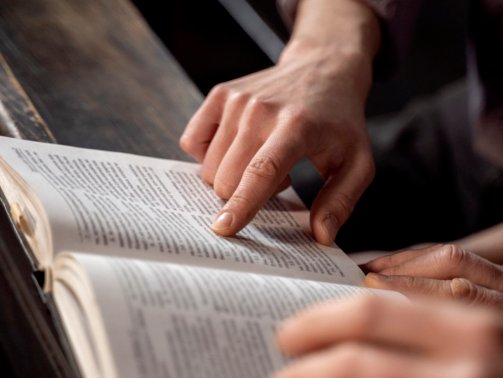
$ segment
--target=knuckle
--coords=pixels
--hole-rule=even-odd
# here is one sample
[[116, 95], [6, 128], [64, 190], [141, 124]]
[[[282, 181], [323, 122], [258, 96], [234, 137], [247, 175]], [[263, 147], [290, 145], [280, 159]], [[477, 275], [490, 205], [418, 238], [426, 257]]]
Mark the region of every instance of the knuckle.
[[294, 125], [303, 124], [307, 122], [308, 121], [308, 117], [306, 109], [300, 106], [297, 106], [293, 107], [293, 106], [286, 109], [285, 114], [285, 118], [288, 120], [290, 124]]
[[241, 106], [245, 104], [248, 100], [249, 99], [249, 95], [247, 93], [240, 90], [233, 89], [228, 91], [228, 102], [232, 105], [237, 106]]
[[300, 108], [290, 114], [289, 120], [286, 124], [290, 132], [303, 138], [311, 137], [313, 140], [321, 135], [322, 135], [321, 131], [315, 127], [316, 123], [313, 119], [309, 114], [307, 110]]
[[260, 114], [267, 113], [271, 110], [272, 106], [272, 105], [266, 98], [261, 96], [256, 95], [250, 97], [248, 106], [249, 106], [252, 113], [253, 114]]
[[282, 124], [288, 133], [289, 137], [297, 137], [304, 144], [310, 144], [318, 138], [322, 134], [313, 127], [315, 123], [309, 115], [307, 110], [301, 107], [292, 108], [285, 110], [281, 116], [283, 121]]
[[[399, 279], [405, 290], [415, 292], [420, 291], [424, 291], [428, 294], [432, 294], [436, 291], [436, 287], [426, 286], [424, 285], [421, 277], [409, 276], [404, 276]], [[394, 268], [391, 272], [391, 274], [401, 275], [402, 271], [398, 268]]]
[[257, 177], [261, 179], [271, 179], [281, 174], [280, 165], [276, 158], [269, 155], [262, 156], [256, 157], [251, 161], [246, 170], [244, 175]]
[[209, 98], [218, 97], [224, 97], [228, 95], [230, 90], [230, 85], [227, 83], [220, 83], [216, 85], [210, 90], [210, 91], [208, 95]]
[[[301, 106], [290, 107], [286, 109], [281, 113], [282, 125], [290, 138], [296, 138], [298, 146], [310, 150], [312, 154], [317, 154], [322, 151], [326, 151], [333, 146], [333, 139], [329, 132], [331, 123], [325, 120], [320, 118], [310, 110], [300, 105]], [[332, 150], [331, 153], [338, 153], [338, 150]]]
[[471, 302], [476, 300], [478, 295], [476, 286], [472, 282], [467, 279], [463, 278], [455, 278], [450, 281], [450, 288], [451, 296], [455, 299], [461, 299], [466, 300]]
[[456, 245], [452, 244], [440, 245], [439, 259], [441, 260], [441, 263], [446, 263], [454, 267], [460, 266], [465, 263], [469, 256], [468, 252], [464, 250]]

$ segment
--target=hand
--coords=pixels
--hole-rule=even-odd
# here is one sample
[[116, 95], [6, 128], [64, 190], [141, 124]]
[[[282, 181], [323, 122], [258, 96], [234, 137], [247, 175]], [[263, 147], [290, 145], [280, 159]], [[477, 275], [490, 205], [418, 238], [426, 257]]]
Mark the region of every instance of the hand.
[[[293, 40], [283, 54], [279, 63], [271, 68], [215, 87], [190, 121], [180, 141], [181, 148], [202, 163], [202, 178], [212, 185], [217, 195], [228, 200], [212, 226], [215, 232], [227, 236], [235, 234], [251, 220], [261, 206], [273, 195], [289, 184], [288, 173], [297, 161], [308, 157], [327, 181], [314, 202], [311, 213], [311, 225], [315, 239], [325, 244], [333, 243], [338, 228], [346, 221], [356, 202], [373, 177], [374, 167], [364, 117], [364, 104], [371, 81], [372, 57], [376, 50], [360, 46], [359, 30], [347, 25], [352, 18], [345, 16], [346, 21], [336, 22], [333, 15], [351, 13], [353, 18], [363, 20], [358, 27], [369, 24], [371, 11], [360, 16], [363, 5], [356, 1], [321, 2], [308, 6], [309, 1], [302, 1], [299, 11], [302, 20]], [[322, 36], [304, 36], [302, 29], [321, 31]]]
[[466, 251], [454, 245], [435, 245], [425, 248], [408, 250], [376, 259], [366, 264], [363, 269], [373, 273], [366, 274], [365, 283], [367, 287], [395, 290], [408, 294], [417, 294], [445, 298], [459, 299], [467, 302], [490, 306], [503, 311], [503, 268], [475, 254]]
[[503, 376], [503, 324], [500, 316], [494, 312], [470, 308], [447, 302], [410, 302], [393, 298], [364, 296], [342, 301], [328, 302], [301, 313], [286, 321], [278, 331], [278, 343], [281, 350], [287, 355], [300, 358], [276, 374], [274, 378], [320, 378], [353, 377], [363, 378], [430, 377], [494, 378]]

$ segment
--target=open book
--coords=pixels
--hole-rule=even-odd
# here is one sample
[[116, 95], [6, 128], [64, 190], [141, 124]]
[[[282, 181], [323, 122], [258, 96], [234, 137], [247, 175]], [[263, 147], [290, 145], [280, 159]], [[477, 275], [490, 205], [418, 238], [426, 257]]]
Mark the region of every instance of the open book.
[[338, 248], [319, 245], [310, 237], [308, 212], [291, 189], [282, 193], [268, 203], [248, 226], [233, 238], [217, 237], [209, 228], [212, 218], [224, 203], [198, 177], [198, 164], [33, 142], [0, 137], [0, 185], [10, 213], [38, 268], [45, 271], [45, 291], [52, 297], [82, 375], [86, 377], [265, 377], [286, 363], [274, 345], [274, 328], [280, 321], [302, 308], [319, 301], [369, 291], [361, 287], [363, 272]]

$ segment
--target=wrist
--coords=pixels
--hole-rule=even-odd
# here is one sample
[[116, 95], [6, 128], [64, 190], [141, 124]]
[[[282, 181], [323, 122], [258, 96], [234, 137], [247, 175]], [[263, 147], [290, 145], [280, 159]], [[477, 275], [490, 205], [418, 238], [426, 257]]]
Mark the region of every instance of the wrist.
[[373, 10], [362, 0], [300, 0], [298, 3], [297, 14], [292, 35], [291, 41], [302, 40], [307, 40], [325, 45], [325, 47], [336, 46], [340, 49], [356, 50], [369, 56], [372, 60], [379, 50], [381, 39], [381, 31], [378, 17]]
[[377, 54], [380, 46], [381, 33], [379, 19], [377, 15], [371, 7], [363, 0], [300, 0], [298, 4], [294, 28], [292, 32], [292, 39], [303, 38], [311, 38], [316, 39], [321, 43], [337, 42], [346, 48], [359, 49], [364, 51], [373, 57]]
[[291, 38], [280, 57], [279, 64], [308, 59], [318, 62], [327, 62], [327, 66], [331, 64], [334, 70], [344, 70], [353, 75], [357, 85], [365, 92], [365, 97], [371, 84], [373, 60], [380, 46], [380, 28], [379, 21], [373, 10], [360, 0], [301, 0], [298, 5], [295, 23]]

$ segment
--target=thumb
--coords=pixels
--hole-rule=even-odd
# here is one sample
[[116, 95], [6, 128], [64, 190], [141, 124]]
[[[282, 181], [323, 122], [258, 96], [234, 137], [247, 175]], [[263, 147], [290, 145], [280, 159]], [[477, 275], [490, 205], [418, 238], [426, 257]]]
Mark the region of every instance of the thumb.
[[358, 200], [373, 178], [374, 172], [373, 161], [362, 156], [352, 164], [347, 164], [339, 171], [330, 177], [318, 194], [312, 205], [311, 212], [311, 226], [315, 239], [322, 244], [329, 245], [333, 243], [339, 229], [346, 221], [351, 214]]

